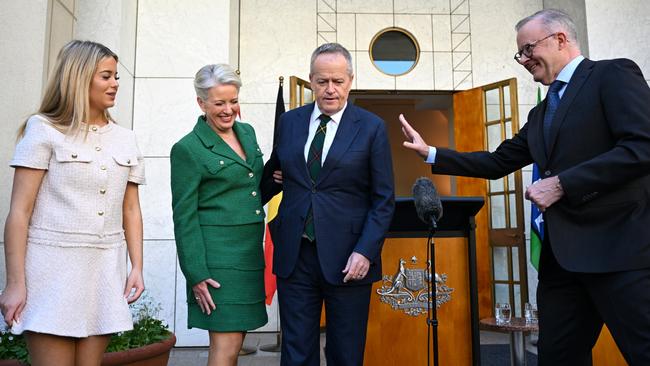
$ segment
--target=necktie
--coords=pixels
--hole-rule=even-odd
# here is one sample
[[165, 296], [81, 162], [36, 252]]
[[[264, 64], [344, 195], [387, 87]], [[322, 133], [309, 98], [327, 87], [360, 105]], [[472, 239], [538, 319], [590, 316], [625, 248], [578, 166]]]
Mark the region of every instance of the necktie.
[[564, 86], [565, 82], [559, 80], [555, 80], [550, 86], [547, 94], [547, 98], [546, 110], [544, 116], [543, 125], [543, 129], [545, 145], [547, 152], [550, 148], [550, 133], [552, 121], [555, 113], [557, 109], [560, 102], [559, 91]]
[[[327, 128], [327, 124], [332, 118], [321, 113], [320, 119], [320, 123], [317, 129], [309, 149], [307, 164], [313, 186], [317, 180], [319, 174], [322, 166], [322, 152]], [[306, 219], [304, 233], [307, 238], [312, 242], [315, 238], [315, 232], [313, 218], [313, 211], [310, 205]]]

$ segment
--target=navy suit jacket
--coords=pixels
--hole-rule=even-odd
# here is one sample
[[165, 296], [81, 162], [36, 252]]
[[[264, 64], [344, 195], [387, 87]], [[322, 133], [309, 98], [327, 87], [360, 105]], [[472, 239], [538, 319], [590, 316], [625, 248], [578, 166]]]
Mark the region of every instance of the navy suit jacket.
[[[281, 278], [287, 278], [293, 272], [298, 257], [308, 209], [312, 205], [315, 229], [315, 236], [320, 264], [326, 280], [333, 285], [343, 285], [343, 270], [352, 251], [363, 254], [371, 263], [367, 276], [362, 281], [352, 281], [347, 284], [366, 284], [381, 279], [381, 248], [394, 211], [394, 185], [390, 147], [384, 122], [374, 114], [348, 103], [316, 183], [312, 183], [304, 156], [304, 149], [308, 136], [309, 120], [314, 107], [313, 103], [284, 113], [280, 118], [278, 140], [271, 157], [266, 164], [262, 187], [265, 197], [273, 194], [282, 188], [283, 194], [277, 217], [273, 221], [271, 232], [275, 246], [273, 264], [274, 273]], [[279, 187], [271, 181], [273, 170], [283, 170], [283, 185]]]
[[546, 107], [546, 100], [530, 111], [527, 124], [511, 139], [505, 141], [492, 153], [485, 152], [461, 153], [446, 149], [438, 149], [435, 163], [432, 167], [434, 173], [472, 176], [496, 179], [534, 162], [538, 164], [542, 178], [558, 175], [564, 191], [564, 197], [545, 211], [547, 233], [554, 254], [559, 264], [569, 271], [599, 273], [638, 269], [650, 267], [650, 89], [639, 68], [634, 62], [626, 59], [595, 61], [585, 59], [579, 65], [569, 82], [552, 121], [550, 133], [550, 149], [546, 152], [543, 134], [543, 118]]

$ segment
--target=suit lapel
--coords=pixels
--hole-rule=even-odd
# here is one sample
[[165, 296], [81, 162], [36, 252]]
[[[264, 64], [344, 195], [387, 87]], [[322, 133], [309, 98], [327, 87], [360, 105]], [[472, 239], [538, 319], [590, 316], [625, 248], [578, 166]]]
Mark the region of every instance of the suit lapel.
[[349, 103], [341, 119], [331, 146], [329, 150], [325, 161], [319, 175], [317, 183], [322, 182], [339, 162], [349, 148], [352, 142], [356, 136], [360, 128], [359, 117], [354, 106]]
[[295, 161], [297, 165], [297, 169], [306, 182], [311, 182], [310, 176], [305, 159], [304, 152], [305, 144], [306, 144], [309, 132], [309, 126], [311, 114], [314, 108], [314, 103], [307, 105], [296, 110], [296, 118], [290, 136], [296, 136], [293, 142], [291, 153], [294, 157], [293, 161]]
[[[244, 151], [246, 158], [245, 165], [249, 167], [252, 166], [258, 153], [255, 142], [253, 138], [242, 126], [240, 122], [235, 122], [233, 128]], [[233, 152], [238, 158], [240, 158], [237, 154]]]
[[554, 147], [558, 132], [573, 101], [584, 83], [589, 76], [592, 70], [594, 62], [590, 60], [586, 59], [579, 64], [571, 78], [560, 101], [560, 103], [551, 123], [551, 127], [549, 135], [550, 142], [547, 156], [550, 157]]
[[[233, 161], [244, 166], [249, 167], [247, 163], [241, 159], [241, 157], [234, 152], [227, 143], [212, 130], [202, 115], [198, 120], [193, 130], [205, 146], [210, 149], [213, 153]], [[245, 150], [244, 144], [241, 139], [239, 134], [240, 142]], [[240, 132], [242, 127], [238, 127]], [[248, 157], [248, 152], [246, 152], [246, 153]], [[236, 134], [237, 130], [235, 130]]]

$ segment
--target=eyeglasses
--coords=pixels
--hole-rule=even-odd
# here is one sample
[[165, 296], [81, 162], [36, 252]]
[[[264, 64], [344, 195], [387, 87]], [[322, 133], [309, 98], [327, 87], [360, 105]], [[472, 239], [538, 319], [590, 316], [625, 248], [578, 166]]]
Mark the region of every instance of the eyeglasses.
[[520, 62], [523, 55], [529, 58], [532, 56], [534, 48], [541, 42], [551, 37], [556, 35], [558, 33], [553, 33], [541, 39], [535, 41], [531, 43], [526, 44], [514, 55], [514, 59], [518, 62]]

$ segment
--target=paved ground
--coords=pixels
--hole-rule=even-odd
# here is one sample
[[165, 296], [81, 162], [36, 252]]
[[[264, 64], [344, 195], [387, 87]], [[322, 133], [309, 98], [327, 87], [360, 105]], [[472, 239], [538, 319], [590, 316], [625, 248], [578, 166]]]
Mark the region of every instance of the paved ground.
[[[168, 366], [191, 366], [195, 365], [199, 366], [207, 364], [208, 350], [202, 347], [196, 348], [173, 348]], [[239, 356], [238, 366], [275, 366], [280, 364], [280, 352], [266, 352], [258, 349], [257, 351], [248, 355]], [[261, 346], [270, 345], [276, 345], [276, 333], [253, 333], [246, 336], [244, 347], [251, 349], [256, 349]], [[321, 353], [321, 359], [324, 360], [324, 357]], [[325, 364], [323, 360], [321, 364]]]
[[[197, 347], [199, 348], [173, 348], [168, 366], [199, 366], [206, 365], [208, 354], [207, 348]], [[251, 354], [240, 356], [238, 366], [278, 366], [280, 363], [280, 353], [259, 350]], [[255, 349], [261, 346], [276, 344], [276, 337], [275, 333], [255, 333], [247, 335], [244, 346], [251, 349]], [[507, 344], [509, 341], [508, 335], [499, 333], [481, 331], [480, 340], [482, 344]], [[529, 343], [527, 343], [527, 350], [536, 353], [536, 348]], [[321, 350], [321, 364], [325, 366], [324, 356]], [[321, 342], [324, 346], [324, 335], [321, 335]]]

